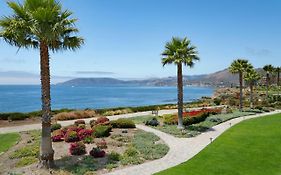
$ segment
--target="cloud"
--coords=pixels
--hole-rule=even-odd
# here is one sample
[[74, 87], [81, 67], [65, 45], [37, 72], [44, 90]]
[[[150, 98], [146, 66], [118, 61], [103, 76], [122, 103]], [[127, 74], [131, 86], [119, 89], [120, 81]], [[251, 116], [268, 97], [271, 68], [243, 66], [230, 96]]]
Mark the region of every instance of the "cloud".
[[97, 75], [113, 75], [116, 73], [112, 72], [100, 71], [77, 71], [76, 74], [85, 75], [85, 74], [90, 75], [88, 74]]
[[[32, 73], [28, 72], [20, 71], [0, 71], [0, 85], [6, 84], [13, 85], [32, 84], [40, 84], [40, 76], [37, 74]], [[51, 83], [54, 84], [60, 83], [68, 80], [73, 79], [73, 77], [59, 76], [51, 76]]]
[[246, 52], [252, 55], [253, 56], [257, 56], [262, 57], [263, 56], [267, 56], [271, 55], [272, 52], [270, 50], [266, 49], [256, 49], [248, 47], [246, 48]]

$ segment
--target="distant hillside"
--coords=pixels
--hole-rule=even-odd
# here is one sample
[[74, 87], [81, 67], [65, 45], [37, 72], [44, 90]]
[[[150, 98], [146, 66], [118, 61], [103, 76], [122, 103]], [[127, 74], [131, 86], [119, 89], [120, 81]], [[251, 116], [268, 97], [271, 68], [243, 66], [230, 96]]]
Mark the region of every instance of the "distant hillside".
[[[78, 78], [67, 81], [63, 83], [59, 83], [58, 85], [80, 86], [92, 86], [113, 85], [131, 85], [152, 86], [176, 86], [177, 84], [177, 77], [169, 77], [165, 78], [155, 78], [143, 80], [136, 80], [128, 81], [120, 80], [112, 78]], [[201, 75], [183, 76], [183, 81], [184, 85], [188, 85], [209, 86], [226, 86], [237, 85], [239, 81], [238, 80], [238, 75], [234, 75], [230, 73], [229, 73], [228, 69], [224, 69], [226, 70], [219, 71], [214, 73]], [[257, 71], [263, 74], [264, 73], [262, 69], [257, 69]]]

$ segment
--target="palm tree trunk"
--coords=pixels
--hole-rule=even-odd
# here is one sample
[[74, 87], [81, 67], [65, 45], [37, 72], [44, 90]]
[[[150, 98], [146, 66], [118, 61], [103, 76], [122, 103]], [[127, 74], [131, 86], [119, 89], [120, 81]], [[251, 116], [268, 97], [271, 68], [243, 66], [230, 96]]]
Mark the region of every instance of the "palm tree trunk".
[[269, 74], [267, 71], [266, 78], [266, 98], [268, 98], [269, 94], [268, 90], [269, 92]]
[[240, 91], [240, 97], [239, 110], [242, 111], [243, 107], [243, 74], [241, 71], [239, 74]]
[[182, 68], [182, 64], [180, 64], [182, 63], [178, 64], [177, 71], [177, 76], [178, 80], [177, 84], [178, 88], [178, 128], [180, 129], [184, 129], [183, 122], [183, 114], [182, 116], [183, 112], [183, 85]]
[[48, 168], [52, 167], [54, 164], [54, 151], [52, 147], [51, 134], [51, 109], [50, 88], [50, 79], [49, 58], [49, 54], [48, 47], [44, 42], [40, 42], [40, 54], [41, 76], [41, 89], [42, 111], [42, 135], [41, 139], [40, 156], [40, 162], [43, 167]]
[[250, 108], [253, 108], [253, 85], [254, 84], [250, 83]]

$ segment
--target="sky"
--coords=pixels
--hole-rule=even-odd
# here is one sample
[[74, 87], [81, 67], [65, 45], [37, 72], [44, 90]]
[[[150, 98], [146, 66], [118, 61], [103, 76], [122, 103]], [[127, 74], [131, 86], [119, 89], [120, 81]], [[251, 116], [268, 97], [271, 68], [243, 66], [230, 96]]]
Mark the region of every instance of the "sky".
[[[80, 31], [79, 35], [85, 39], [85, 44], [77, 52], [67, 51], [51, 54], [51, 71], [53, 83], [76, 77], [110, 77], [122, 79], [140, 79], [175, 76], [177, 72], [175, 65], [161, 66], [161, 53], [164, 49], [165, 44], [174, 36], [183, 38], [187, 36], [196, 47], [199, 53], [200, 61], [191, 69], [187, 67], [183, 69], [185, 75], [206, 74], [222, 70], [228, 67], [235, 58], [246, 58], [256, 67], [262, 67], [266, 64], [272, 64], [280, 67], [281, 51], [281, 0], [275, 0], [159, 0], [82, 0], [78, 1], [68, 0], [61, 0], [64, 9], [68, 9], [74, 13], [72, 17], [78, 18], [77, 26]], [[20, 49], [10, 46], [0, 38], [0, 84], [26, 84], [39, 83], [39, 51]], [[12, 14], [6, 4], [6, 0], [0, 0], [0, 16]]]

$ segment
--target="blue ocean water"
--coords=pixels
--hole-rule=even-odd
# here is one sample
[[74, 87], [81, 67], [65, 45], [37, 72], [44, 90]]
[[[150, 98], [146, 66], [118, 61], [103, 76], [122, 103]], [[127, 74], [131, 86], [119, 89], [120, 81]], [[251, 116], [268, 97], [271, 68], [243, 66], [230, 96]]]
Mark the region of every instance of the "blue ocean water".
[[[82, 87], [60, 86], [55, 85], [51, 87], [52, 103], [52, 109], [70, 108], [72, 109], [99, 108], [118, 107], [135, 106], [139, 106], [159, 104], [176, 103], [177, 99], [177, 91], [176, 87], [151, 87], [129, 86], [121, 86], [91, 87]], [[2, 85], [0, 88], [0, 112], [28, 112], [38, 110], [41, 108], [41, 97], [40, 86], [34, 85], [19, 85], [15, 86], [9, 85]], [[213, 88], [205, 87], [184, 87], [184, 101], [186, 102], [195, 100], [200, 98], [203, 96], [211, 96], [214, 90]]]

